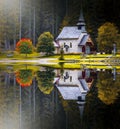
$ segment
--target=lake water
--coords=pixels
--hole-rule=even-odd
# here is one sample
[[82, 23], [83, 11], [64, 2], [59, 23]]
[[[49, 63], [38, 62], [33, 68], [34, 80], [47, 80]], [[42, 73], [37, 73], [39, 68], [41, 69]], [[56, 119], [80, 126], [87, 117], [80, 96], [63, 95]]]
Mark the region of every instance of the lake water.
[[0, 129], [120, 129], [120, 70], [115, 68], [111, 69], [57, 69], [41, 67], [38, 68], [33, 70], [27, 67], [23, 68], [14, 69], [15, 66], [8, 66], [0, 70]]

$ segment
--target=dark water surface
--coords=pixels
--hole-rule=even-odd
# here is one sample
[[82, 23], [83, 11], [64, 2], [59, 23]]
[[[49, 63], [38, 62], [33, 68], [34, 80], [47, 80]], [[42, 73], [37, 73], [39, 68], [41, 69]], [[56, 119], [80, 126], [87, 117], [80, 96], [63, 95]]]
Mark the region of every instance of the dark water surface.
[[4, 70], [0, 70], [0, 129], [120, 129], [120, 70], [112, 69], [107, 70], [101, 69], [72, 69], [74, 70], [66, 69], [60, 69], [42, 68], [41, 66], [39, 70], [34, 70], [26, 68], [24, 69], [12, 70], [11, 68]]

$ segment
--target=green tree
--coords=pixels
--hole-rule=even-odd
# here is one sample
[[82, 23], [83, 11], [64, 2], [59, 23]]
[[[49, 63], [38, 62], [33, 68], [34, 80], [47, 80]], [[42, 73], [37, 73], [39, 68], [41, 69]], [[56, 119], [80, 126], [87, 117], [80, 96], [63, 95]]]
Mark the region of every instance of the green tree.
[[55, 50], [53, 42], [53, 35], [49, 32], [45, 32], [39, 36], [38, 41], [37, 48], [37, 52], [45, 52], [47, 56], [48, 55], [52, 55], [54, 50]]
[[55, 74], [53, 70], [54, 69], [48, 68], [46, 68], [46, 71], [39, 71], [37, 72], [37, 76], [38, 86], [41, 91], [45, 94], [50, 94], [53, 89], [53, 82]]
[[26, 54], [27, 57], [27, 54], [31, 54], [33, 52], [33, 48], [32, 41], [30, 39], [24, 38], [25, 39], [21, 39], [17, 44], [16, 47], [16, 51], [17, 51], [22, 54]]
[[118, 40], [118, 30], [114, 24], [112, 23], [106, 22], [106, 23], [99, 27], [98, 31], [98, 35], [97, 39], [99, 51], [103, 51], [107, 53], [111, 53], [113, 49], [113, 44], [117, 44]]

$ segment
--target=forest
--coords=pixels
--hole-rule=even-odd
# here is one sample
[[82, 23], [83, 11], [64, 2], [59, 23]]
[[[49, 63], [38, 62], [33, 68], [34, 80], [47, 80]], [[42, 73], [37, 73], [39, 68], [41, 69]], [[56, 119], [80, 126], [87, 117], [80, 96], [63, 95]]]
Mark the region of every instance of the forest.
[[[38, 38], [40, 34], [46, 31], [50, 31], [54, 36], [55, 39], [57, 36], [62, 28], [67, 25], [76, 25], [77, 22], [79, 18], [81, 7], [81, 0], [14, 0], [8, 1], [10, 0], [3, 0], [5, 1], [0, 1], [0, 47], [4, 50], [13, 50], [15, 47], [17, 41], [22, 38], [30, 38], [33, 42], [34, 45], [36, 45]], [[86, 28], [88, 32], [91, 36], [93, 41], [96, 43], [96, 39], [98, 32], [98, 28], [103, 24], [106, 22], [110, 22], [115, 24], [118, 28], [118, 30], [120, 30], [120, 26], [119, 22], [120, 16], [120, 1], [118, 0], [83, 0], [82, 3], [83, 12], [86, 24]]]

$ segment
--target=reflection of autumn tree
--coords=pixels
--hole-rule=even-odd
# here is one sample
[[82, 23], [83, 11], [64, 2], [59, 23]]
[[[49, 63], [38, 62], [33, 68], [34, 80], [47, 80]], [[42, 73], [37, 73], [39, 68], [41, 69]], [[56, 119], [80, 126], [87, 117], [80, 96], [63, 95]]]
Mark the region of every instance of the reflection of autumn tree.
[[32, 70], [28, 69], [23, 69], [16, 72], [16, 80], [21, 86], [25, 87], [26, 86], [30, 86], [32, 84], [33, 72]]
[[41, 91], [46, 94], [50, 94], [53, 89], [53, 84], [54, 76], [55, 74], [51, 68], [46, 68], [46, 71], [38, 71], [37, 74], [38, 86]]
[[119, 125], [120, 119], [120, 93], [117, 98], [114, 102], [115, 103], [107, 105], [104, 103], [98, 98], [97, 87], [96, 88], [97, 83], [94, 84], [94, 85], [88, 93], [86, 97], [86, 102], [84, 110], [83, 119], [83, 128], [81, 129], [114, 129], [112, 128], [116, 129], [120, 129], [120, 123]]
[[113, 75], [108, 71], [104, 72], [100, 72], [99, 74], [99, 78], [97, 86], [98, 88], [98, 96], [102, 102], [103, 101], [105, 104], [110, 104], [114, 103], [115, 100], [118, 95], [118, 92], [120, 92], [120, 86], [119, 77], [117, 74], [117, 78], [115, 82], [113, 79]]

